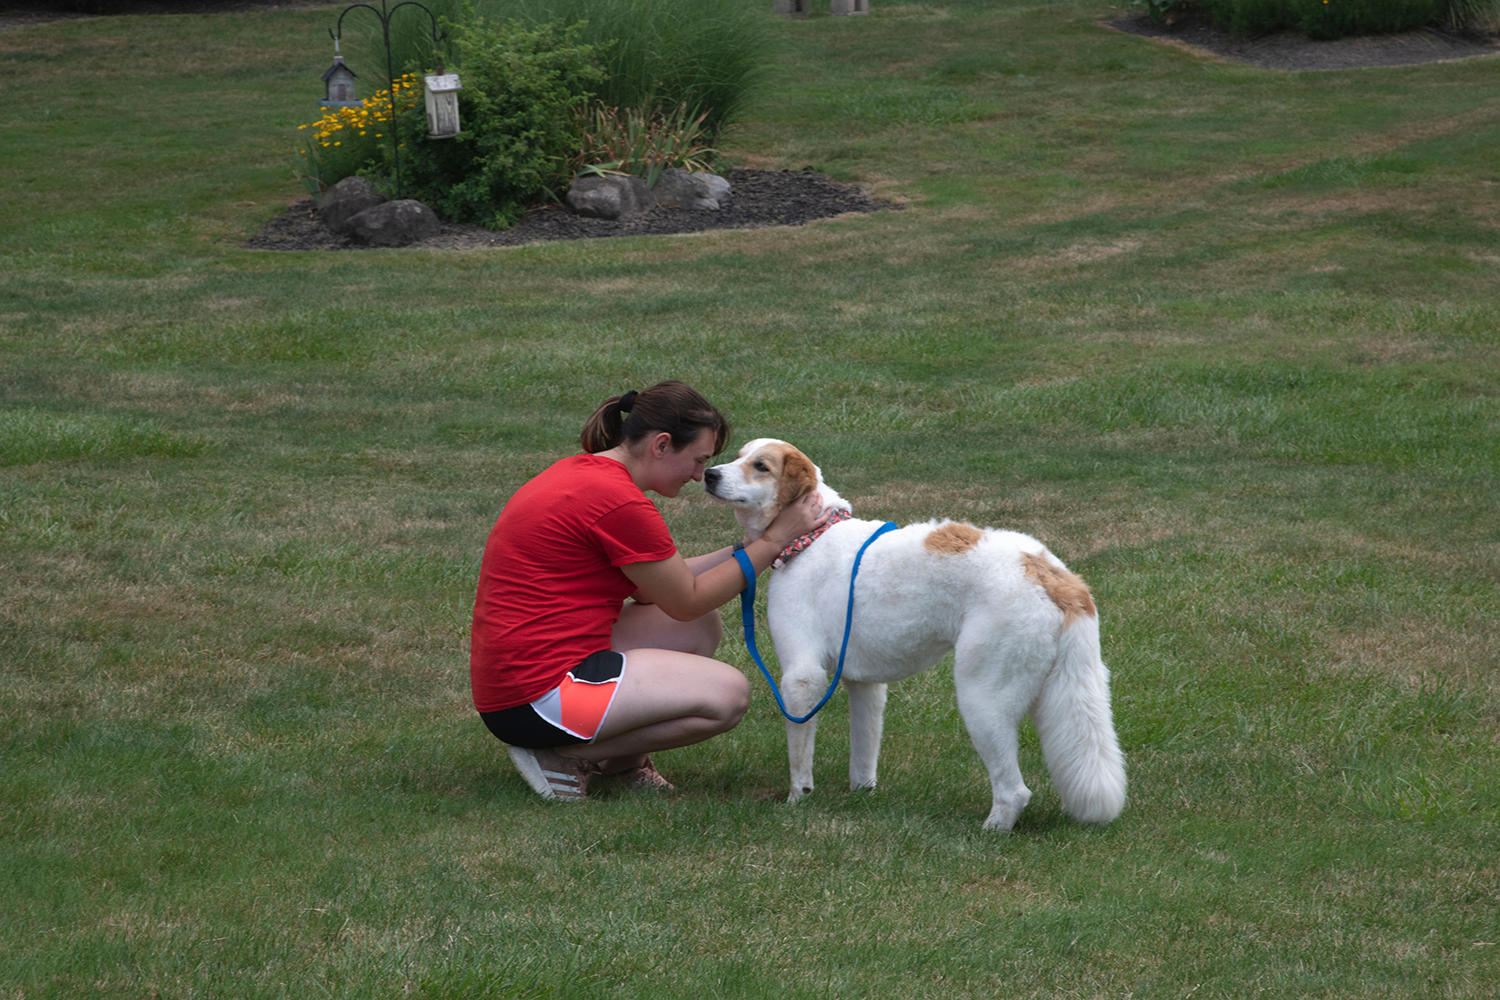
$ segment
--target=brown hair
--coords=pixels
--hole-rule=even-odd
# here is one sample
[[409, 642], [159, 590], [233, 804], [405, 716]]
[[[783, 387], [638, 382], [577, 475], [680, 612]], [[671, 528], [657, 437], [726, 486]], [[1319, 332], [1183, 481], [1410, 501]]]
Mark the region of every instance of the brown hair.
[[628, 392], [611, 398], [600, 405], [586, 423], [579, 438], [583, 449], [589, 453], [603, 452], [622, 443], [632, 443], [659, 432], [669, 433], [674, 449], [680, 450], [690, 445], [705, 428], [714, 432], [714, 453], [721, 451], [729, 436], [729, 422], [700, 393], [679, 381], [664, 381], [639, 392]]

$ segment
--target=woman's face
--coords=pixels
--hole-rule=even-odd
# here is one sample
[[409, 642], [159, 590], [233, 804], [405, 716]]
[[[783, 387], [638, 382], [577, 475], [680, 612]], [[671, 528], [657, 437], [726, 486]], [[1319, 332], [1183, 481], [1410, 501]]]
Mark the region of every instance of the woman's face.
[[676, 497], [684, 485], [690, 481], [701, 481], [708, 464], [714, 456], [715, 434], [711, 429], [705, 428], [683, 449], [674, 449], [670, 443], [670, 437], [664, 434], [653, 440], [654, 473], [652, 489], [664, 497]]

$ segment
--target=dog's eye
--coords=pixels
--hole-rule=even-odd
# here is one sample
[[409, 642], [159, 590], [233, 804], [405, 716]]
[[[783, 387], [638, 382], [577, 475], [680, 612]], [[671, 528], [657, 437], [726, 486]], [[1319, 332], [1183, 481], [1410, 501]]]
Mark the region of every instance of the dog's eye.
[[758, 471], [763, 472], [769, 472], [769, 466], [763, 461], [758, 461], [755, 462], [753, 467]]

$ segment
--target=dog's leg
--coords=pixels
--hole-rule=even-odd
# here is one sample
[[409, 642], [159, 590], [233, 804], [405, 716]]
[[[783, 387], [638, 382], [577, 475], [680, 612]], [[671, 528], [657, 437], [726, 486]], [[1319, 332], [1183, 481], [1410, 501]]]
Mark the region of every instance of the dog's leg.
[[[787, 721], [788, 751], [791, 784], [787, 802], [793, 803], [814, 790], [813, 766], [817, 720], [815, 716], [803, 724]], [[819, 667], [793, 667], [783, 671], [781, 682], [782, 693], [789, 714], [798, 717], [807, 714], [816, 705], [826, 686], [826, 674]]]
[[812, 767], [816, 730], [816, 717], [804, 723], [787, 722], [788, 754], [790, 769], [790, 789], [787, 802], [794, 803], [814, 790]]
[[1021, 775], [1018, 756], [1018, 729], [1033, 696], [1035, 684], [1024, 684], [987, 650], [974, 650], [970, 656], [955, 653], [955, 680], [958, 705], [970, 737], [988, 772], [992, 790], [992, 809], [982, 825], [986, 829], [1009, 831], [1032, 796]]
[[874, 788], [877, 783], [878, 760], [883, 728], [883, 714], [886, 702], [888, 686], [883, 683], [845, 681], [848, 690], [850, 718], [850, 789]]

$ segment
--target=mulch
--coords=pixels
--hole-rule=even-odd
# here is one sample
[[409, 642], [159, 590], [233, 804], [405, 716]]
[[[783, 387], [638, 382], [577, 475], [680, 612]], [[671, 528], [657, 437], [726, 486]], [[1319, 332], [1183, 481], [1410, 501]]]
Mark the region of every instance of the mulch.
[[1292, 71], [1321, 71], [1414, 65], [1500, 53], [1500, 38], [1458, 36], [1428, 29], [1385, 35], [1363, 36], [1316, 42], [1294, 32], [1283, 31], [1252, 38], [1239, 37], [1215, 30], [1202, 17], [1187, 17], [1171, 23], [1155, 23], [1145, 13], [1133, 13], [1105, 23], [1107, 28], [1148, 38], [1204, 54], [1269, 69]]
[[[854, 186], [842, 184], [808, 168], [800, 171], [732, 170], [726, 176], [732, 191], [719, 210], [688, 210], [659, 207], [628, 220], [606, 220], [578, 216], [553, 203], [535, 209], [507, 229], [493, 230], [474, 225], [444, 223], [438, 235], [411, 245], [431, 249], [463, 249], [516, 246], [557, 240], [677, 234], [712, 230], [791, 226], [851, 213], [867, 213], [899, 206], [875, 199]], [[265, 250], [328, 250], [363, 249], [363, 245], [329, 230], [319, 221], [312, 199], [304, 199], [268, 222], [245, 246]]]

